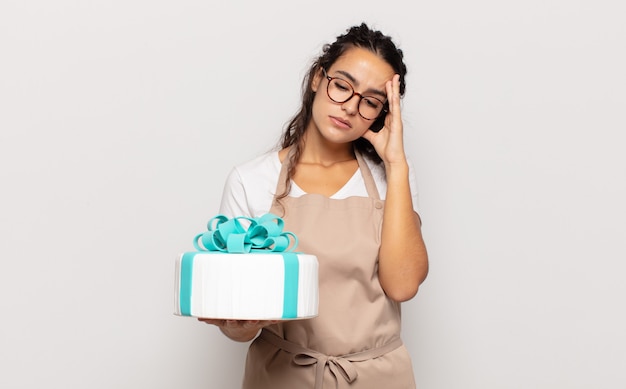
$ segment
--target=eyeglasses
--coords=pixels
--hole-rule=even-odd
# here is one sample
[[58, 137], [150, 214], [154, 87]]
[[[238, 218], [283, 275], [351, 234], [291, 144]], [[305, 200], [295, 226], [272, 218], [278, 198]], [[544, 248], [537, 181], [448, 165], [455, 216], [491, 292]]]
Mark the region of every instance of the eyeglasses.
[[365, 96], [359, 93], [355, 92], [353, 86], [347, 81], [340, 78], [328, 76], [326, 70], [322, 68], [324, 75], [328, 80], [327, 91], [328, 96], [334, 103], [344, 103], [352, 99], [355, 95], [359, 97], [358, 110], [360, 116], [367, 120], [374, 120], [385, 110], [383, 101], [373, 96]]

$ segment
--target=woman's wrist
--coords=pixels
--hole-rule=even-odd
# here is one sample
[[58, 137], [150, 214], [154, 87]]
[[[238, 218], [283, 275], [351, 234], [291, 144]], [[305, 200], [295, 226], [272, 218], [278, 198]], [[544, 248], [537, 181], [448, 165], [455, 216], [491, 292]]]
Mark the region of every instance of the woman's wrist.
[[408, 177], [409, 171], [409, 167], [408, 163], [406, 159], [403, 159], [396, 162], [385, 162], [386, 177], [388, 181], [397, 178], [401, 178], [403, 179]]

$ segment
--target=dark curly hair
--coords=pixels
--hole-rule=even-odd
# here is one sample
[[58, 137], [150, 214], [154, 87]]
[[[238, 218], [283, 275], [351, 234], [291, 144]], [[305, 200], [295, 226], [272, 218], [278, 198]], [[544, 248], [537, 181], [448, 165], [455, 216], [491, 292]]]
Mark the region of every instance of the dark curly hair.
[[[329, 69], [337, 59], [350, 49], [355, 47], [366, 49], [374, 53], [387, 62], [400, 77], [400, 96], [404, 95], [406, 85], [405, 80], [407, 69], [403, 61], [403, 52], [394, 43], [391, 37], [385, 35], [379, 31], [371, 29], [367, 24], [363, 24], [349, 28], [346, 33], [337, 37], [334, 43], [324, 45], [320, 56], [313, 61], [302, 83], [302, 101], [301, 108], [286, 125], [280, 141], [280, 147], [285, 148], [292, 146], [296, 148], [288, 162], [289, 168], [286, 180], [286, 193], [280, 194], [278, 200], [286, 197], [290, 189], [290, 182], [295, 172], [295, 167], [301, 156], [303, 145], [302, 139], [306, 129], [312, 117], [312, 107], [315, 94], [311, 86], [313, 78], [321, 68]], [[356, 150], [379, 165], [382, 161], [369, 141], [359, 138], [353, 142]], [[383, 116], [376, 120], [385, 120]]]

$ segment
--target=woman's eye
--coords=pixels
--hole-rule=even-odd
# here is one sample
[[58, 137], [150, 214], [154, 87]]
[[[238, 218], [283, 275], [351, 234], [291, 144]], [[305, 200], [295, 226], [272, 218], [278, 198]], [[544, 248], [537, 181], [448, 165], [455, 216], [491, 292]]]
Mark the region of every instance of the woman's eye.
[[381, 104], [380, 102], [374, 99], [368, 98], [363, 98], [363, 99], [369, 107], [374, 108], [378, 108]]
[[335, 84], [336, 88], [342, 91], [347, 91], [351, 89], [347, 84], [337, 81]]

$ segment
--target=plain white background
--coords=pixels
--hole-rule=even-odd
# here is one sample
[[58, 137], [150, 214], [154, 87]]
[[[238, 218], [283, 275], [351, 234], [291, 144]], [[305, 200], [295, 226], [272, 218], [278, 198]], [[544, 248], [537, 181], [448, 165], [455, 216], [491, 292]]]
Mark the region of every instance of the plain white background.
[[626, 7], [619, 0], [421, 1], [210, 2], [206, 1], [90, 0], [29, 1], [3, 0], [0, 6], [0, 250], [0, 388], [238, 388], [247, 345], [228, 341], [213, 327], [173, 315], [173, 265], [176, 254], [191, 249], [191, 239], [217, 211], [224, 178], [231, 167], [274, 146], [284, 123], [297, 109], [301, 77], [313, 56], [349, 26], [365, 21], [391, 35], [404, 50], [409, 70], [404, 110], [407, 151], [415, 163], [420, 187], [420, 204], [432, 272], [415, 299], [403, 305], [405, 342], [412, 354], [418, 386], [425, 389], [576, 388], [626, 388], [625, 238], [626, 158], [624, 154], [626, 123]]

